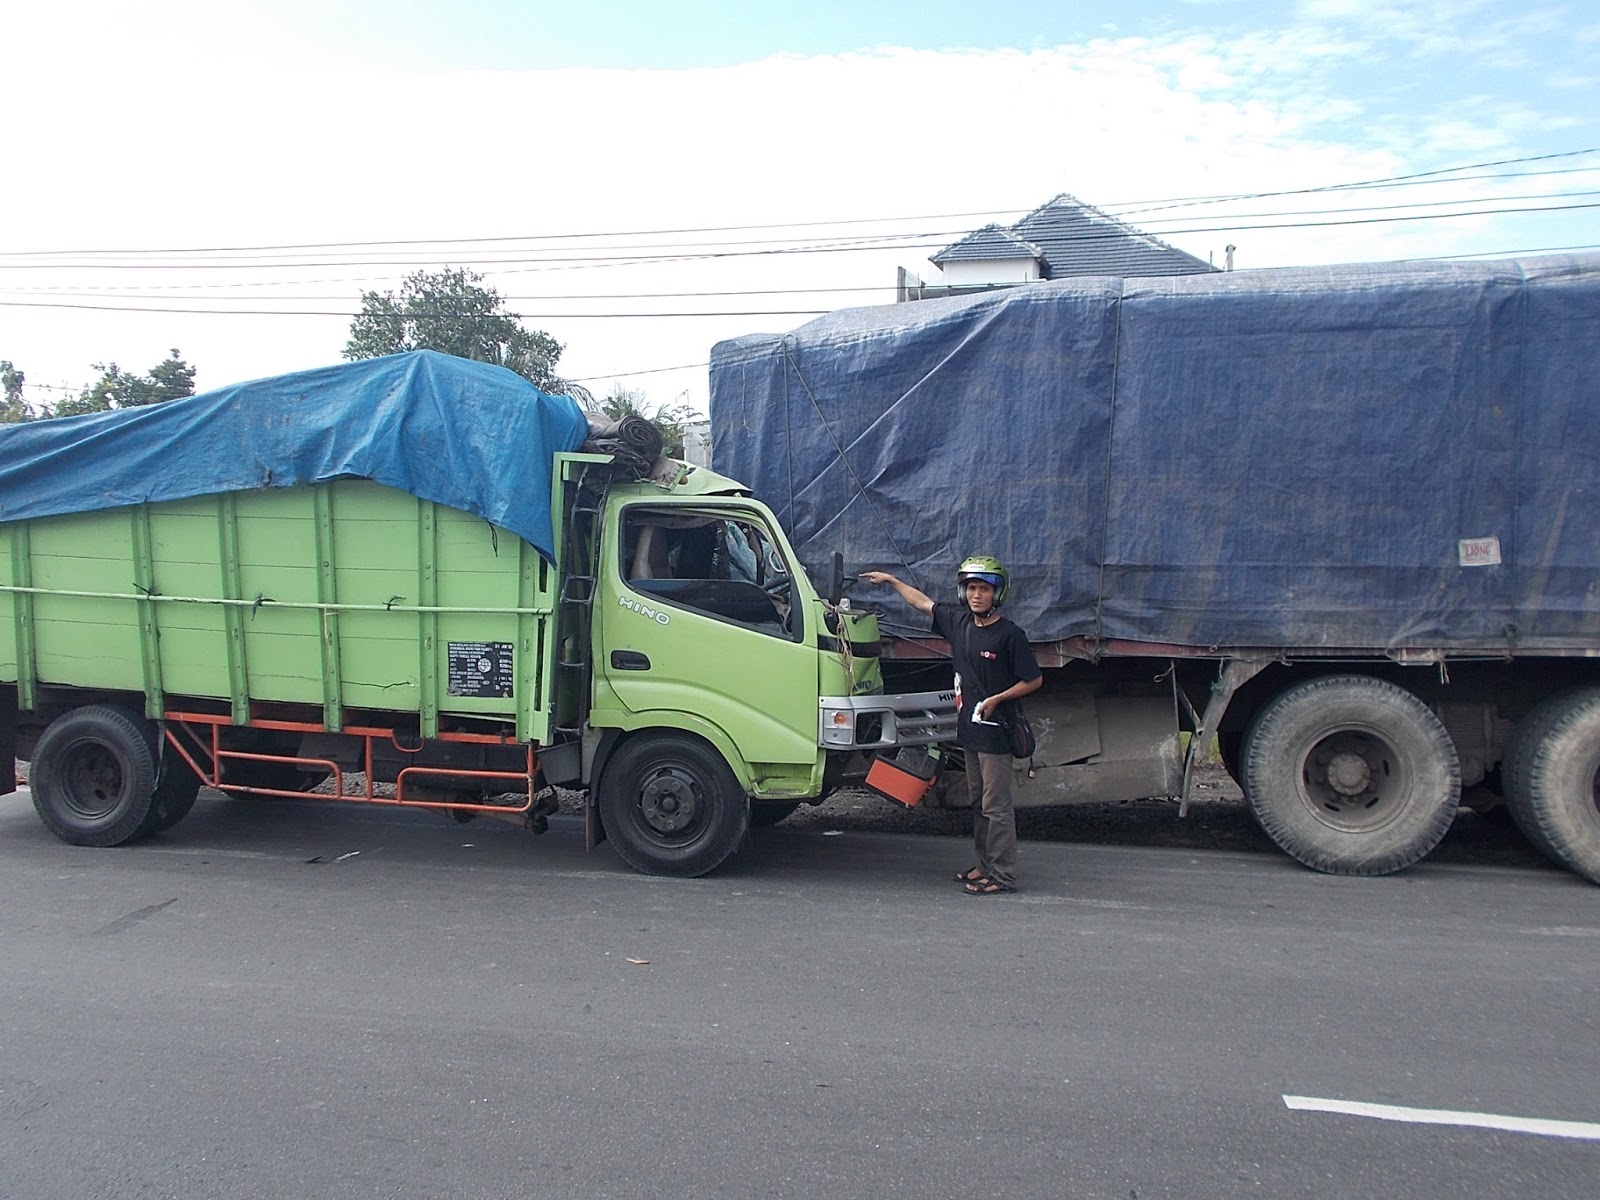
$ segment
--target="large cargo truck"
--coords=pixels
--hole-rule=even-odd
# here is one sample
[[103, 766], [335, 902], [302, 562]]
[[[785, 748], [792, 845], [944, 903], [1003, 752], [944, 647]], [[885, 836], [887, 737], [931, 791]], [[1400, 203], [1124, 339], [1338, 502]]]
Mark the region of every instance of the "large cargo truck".
[[[1470, 264], [1390, 264], [1151, 279], [1077, 279], [828, 315], [787, 334], [723, 341], [711, 359], [712, 465], [749, 481], [772, 505], [804, 562], [841, 550], [855, 569], [890, 569], [933, 595], [948, 594], [956, 563], [967, 554], [995, 554], [1012, 569], [1010, 614], [1031, 635], [1047, 679], [1029, 706], [1039, 752], [1017, 768], [1020, 806], [1191, 794], [1198, 757], [1215, 746], [1265, 831], [1290, 855], [1325, 872], [1374, 875], [1406, 867], [1433, 849], [1465, 801], [1484, 810], [1501, 803], [1536, 846], [1590, 880], [1600, 881], [1600, 370], [1600, 256], [1589, 254]], [[947, 674], [942, 647], [885, 595], [886, 669], [894, 686], [936, 687]]]
[[716, 868], [757, 825], [823, 796], [878, 748], [934, 742], [949, 731], [948, 697], [883, 695], [875, 619], [815, 589], [771, 513], [734, 480], [637, 451], [638, 437], [594, 442], [589, 420], [571, 398], [547, 396], [500, 368], [423, 352], [266, 380], [163, 405], [0, 430], [0, 793], [16, 790], [15, 758], [29, 760], [32, 800], [46, 826], [70, 844], [105, 847], [171, 829], [190, 809], [202, 784], [238, 795], [302, 795], [436, 809], [463, 820], [490, 814], [542, 830], [559, 786], [587, 790], [587, 831], [640, 871], [695, 876]]

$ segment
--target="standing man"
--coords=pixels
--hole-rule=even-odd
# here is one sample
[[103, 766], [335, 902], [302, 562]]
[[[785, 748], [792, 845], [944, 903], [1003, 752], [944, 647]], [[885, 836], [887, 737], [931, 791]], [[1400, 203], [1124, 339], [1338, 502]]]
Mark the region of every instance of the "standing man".
[[1012, 892], [1016, 887], [1017, 840], [1009, 734], [997, 717], [1005, 715], [1000, 707], [1040, 688], [1043, 678], [1023, 630], [998, 612], [1009, 588], [1006, 568], [992, 556], [965, 558], [956, 572], [962, 600], [960, 604], [937, 602], [887, 571], [867, 571], [860, 576], [874, 584], [890, 583], [909, 606], [932, 616], [932, 629], [949, 642], [956, 674], [957, 742], [963, 748], [968, 786], [974, 813], [974, 837], [977, 865], [956, 875], [968, 894], [988, 896]]

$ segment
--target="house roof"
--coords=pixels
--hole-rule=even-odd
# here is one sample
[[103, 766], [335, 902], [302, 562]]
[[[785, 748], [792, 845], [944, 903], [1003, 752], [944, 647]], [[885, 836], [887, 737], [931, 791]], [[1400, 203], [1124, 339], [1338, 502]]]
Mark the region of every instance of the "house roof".
[[937, 264], [956, 261], [987, 261], [1017, 259], [1042, 259], [1045, 254], [1043, 247], [1019, 237], [996, 224], [989, 224], [942, 250], [929, 260]]
[[930, 259], [938, 266], [948, 262], [1010, 259], [1026, 256], [1021, 247], [1032, 247], [1041, 261], [1041, 275], [1047, 279], [1089, 275], [1104, 275], [1124, 277], [1181, 275], [1213, 272], [1217, 268], [1063, 192], [1006, 229], [992, 224], [949, 246]]

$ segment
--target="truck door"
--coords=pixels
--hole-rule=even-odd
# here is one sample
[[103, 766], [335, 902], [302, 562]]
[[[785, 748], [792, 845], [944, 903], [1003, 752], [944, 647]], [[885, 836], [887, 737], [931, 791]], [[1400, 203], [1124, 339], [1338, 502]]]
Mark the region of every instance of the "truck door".
[[595, 636], [597, 679], [630, 714], [692, 714], [727, 732], [749, 762], [810, 763], [818, 754], [818, 656], [807, 628], [809, 584], [800, 580], [760, 514], [752, 510], [635, 504], [621, 511], [614, 547], [601, 571]]

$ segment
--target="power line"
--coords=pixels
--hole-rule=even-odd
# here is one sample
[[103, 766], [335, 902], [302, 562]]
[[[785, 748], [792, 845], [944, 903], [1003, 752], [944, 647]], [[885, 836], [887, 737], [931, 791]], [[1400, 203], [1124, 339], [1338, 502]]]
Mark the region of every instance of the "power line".
[[[283, 251], [347, 251], [385, 247], [463, 246], [502, 243], [534, 243], [610, 238], [656, 237], [782, 229], [808, 229], [843, 226], [956, 220], [1009, 215], [1032, 210], [1003, 209], [913, 216], [844, 218], [808, 221], [650, 229], [465, 238], [437, 238], [173, 248], [0, 251], [0, 257], [79, 257], [91, 255], [143, 256], [197, 254], [243, 254], [255, 256]], [[1600, 147], [1541, 155], [1518, 157], [1367, 180], [1294, 189], [1124, 202], [1097, 206], [1103, 210], [1148, 211], [1207, 204], [1441, 182], [1458, 182], [1461, 172], [1567, 159], [1600, 154]], [[1525, 178], [1545, 172], [1509, 172], [1476, 178]], [[927, 232], [902, 235], [880, 235], [876, 237], [928, 236]], [[779, 239], [751, 239], [760, 243]]]
[[295, 250], [335, 249], [360, 249], [390, 246], [449, 246], [509, 242], [530, 242], [713, 233], [771, 229], [799, 229], [861, 224], [877, 224], [907, 221], [945, 221], [987, 216], [1003, 216], [1027, 211], [1018, 209], [903, 217], [847, 218], [824, 220], [646, 230], [456, 238], [433, 238], [346, 242], [292, 243], [273, 245], [210, 247], [185, 247], [158, 249], [112, 249], [0, 251], [0, 257], [105, 254], [131, 254], [244, 253]]
[[[1249, 224], [1215, 225], [1180, 230], [1148, 229], [1138, 231], [1148, 236], [1295, 229], [1320, 229], [1360, 225], [1456, 219], [1470, 217], [1587, 210], [1600, 207], [1600, 201], [1574, 204], [1489, 208], [1447, 213], [1412, 213], [1404, 215], [1371, 217], [1348, 217], [1327, 221], [1254, 222]], [[123, 311], [176, 312], [193, 314], [222, 313], [249, 315], [352, 316], [348, 310], [202, 308], [167, 306], [162, 307], [76, 303], [58, 301], [0, 301], [7, 307], [78, 308]], [[645, 313], [614, 314], [602, 313], [538, 313], [513, 315], [541, 319], [561, 319], [608, 318], [618, 316], [708, 316], [807, 315], [821, 310], [740, 310], [729, 312]], [[752, 255], [859, 252], [863, 247], [855, 246], [677, 256], [629, 260], [654, 263], [700, 261]], [[1121, 239], [1125, 234], [1115, 229], [1066, 240], [1080, 246]], [[657, 298], [649, 293], [608, 293], [607, 298]], [[759, 294], [789, 294], [787, 289], [754, 293]], [[85, 289], [70, 289], [67, 294], [81, 294]], [[607, 259], [590, 259], [590, 264], [605, 263]], [[943, 245], [934, 242], [919, 248]], [[823, 293], [838, 289], [815, 289]]]
[[[525, 295], [498, 294], [502, 302], [572, 300], [704, 298], [741, 296], [827, 294], [894, 291], [893, 284], [865, 285], [853, 284], [821, 287], [738, 289], [690, 291], [585, 293]], [[240, 284], [182, 284], [164, 285], [52, 286], [1, 288], [6, 293], [38, 294], [65, 297], [93, 297], [108, 293], [135, 293], [120, 297], [131, 300], [171, 298], [141, 295], [134, 290], [140, 288], [152, 291], [203, 290], [232, 287], [260, 287], [263, 283], [243, 280]], [[291, 296], [272, 297], [277, 300], [301, 302], [344, 301], [348, 296]], [[216, 297], [224, 303], [229, 297]]]
[[1291, 190], [1181, 199], [1176, 201], [1139, 202], [1174, 207], [1204, 203], [1253, 199], [1416, 184], [1420, 182], [1454, 182], [1446, 177], [1464, 171], [1537, 162], [1550, 161], [1600, 154], [1600, 146], [1578, 150], [1482, 162], [1455, 167], [1368, 180]]
[[[0, 307], [36, 308], [164, 314], [240, 316], [357, 317], [361, 312], [348, 310], [260, 309], [215, 309], [166, 306], [152, 307], [81, 303], [0, 301]], [[700, 318], [738, 316], [814, 316], [834, 311], [830, 309], [790, 310], [744, 310], [677, 312], [580, 312], [538, 313], [508, 312], [503, 315], [519, 320]]]
[[[1452, 255], [1429, 256], [1424, 261], [1451, 261], [1475, 258], [1510, 257], [1530, 254], [1575, 252], [1600, 249], [1600, 242], [1591, 244], [1526, 247]], [[570, 378], [569, 382], [582, 384], [607, 379], [629, 378], [708, 368], [709, 361], [625, 371], [602, 372]], [[234, 310], [175, 310], [135, 308], [123, 309], [107, 306], [59, 306], [107, 308], [111, 311], [154, 312], [185, 312], [196, 311], [204, 315], [323, 315], [354, 316], [348, 313], [306, 313], [267, 311], [256, 313], [245, 313]], [[24, 380], [23, 388], [58, 392], [79, 393], [83, 388], [32, 382]], [[827, 309], [783, 314], [739, 313], [717, 314], [637, 314], [646, 317], [665, 315], [822, 315]], [[797, 291], [824, 291], [849, 289], [793, 289]], [[30, 306], [0, 301], [0, 305], [26, 307]], [[508, 314], [526, 320], [528, 314]], [[750, 294], [781, 294], [781, 291], [763, 292]], [[1390, 262], [1416, 260], [1397, 259]], [[880, 288], [856, 290], [888, 290]]]
[[[1521, 172], [1497, 172], [1415, 180], [1401, 183], [1374, 182], [1345, 184], [1321, 189], [1303, 189], [1307, 193], [1339, 191], [1349, 193], [1371, 190], [1402, 190], [1446, 184], [1487, 181], [1532, 179], [1577, 174], [1592, 174], [1600, 171], [1600, 161], [1595, 165]], [[1247, 199], [1285, 197], [1301, 193], [1287, 191], [1254, 195], [1219, 195], [1174, 201], [1148, 201], [1124, 202], [1095, 205], [1103, 211], [1121, 216], [1137, 215], [1144, 212], [1158, 212], [1199, 204], [1225, 204]]]
[[[942, 249], [948, 242], [912, 242], [903, 239], [931, 236], [922, 232], [874, 242], [850, 241], [840, 243], [769, 247], [764, 249], [708, 251], [695, 253], [594, 255], [572, 257], [469, 259], [459, 262], [463, 266], [505, 268], [507, 273], [588, 267], [718, 261], [728, 259], [848, 253], [902, 249]], [[1432, 212], [1390, 217], [1346, 217], [1325, 221], [1266, 222], [1141, 229], [1137, 232], [1154, 237], [1276, 229], [1315, 229], [1352, 225], [1583, 210], [1600, 206], [1597, 202], [1572, 204], [1483, 208], [1444, 213]], [[45, 269], [148, 270], [294, 269], [324, 265], [310, 262], [247, 263], [207, 262], [156, 264], [111, 262], [107, 263], [27, 263], [10, 265], [13, 270]], [[365, 261], [336, 264], [346, 266], [426, 267], [437, 264], [432, 258], [377, 263]], [[1079, 241], [1120, 238], [1120, 231], [1108, 231]], [[1355, 212], [1391, 210], [1370, 208], [1349, 210]], [[1245, 218], [1226, 217], [1222, 220], [1241, 220]]]
[[[362, 314], [358, 309], [257, 309], [49, 301], [0, 300], [0, 307], [188, 315], [237, 316], [332, 317], [352, 319]], [[701, 318], [776, 316], [819, 316], [835, 310], [828, 308], [806, 309], [750, 309], [671, 311], [660, 310], [613, 312], [507, 312], [503, 314], [517, 320], [559, 321], [563, 320]], [[529, 297], [525, 299], [630, 299], [715, 297], [744, 295], [831, 294], [865, 291], [883, 293], [895, 290], [888, 284], [868, 287], [793, 289], [762, 289], [746, 292], [623, 293], [562, 297]], [[1445, 260], [1472, 258], [1508, 257], [1523, 254], [1573, 252], [1597, 248], [1592, 245], [1571, 245], [1432, 256], [1423, 258]], [[1318, 225], [1294, 225], [1289, 228], [1314, 228]], [[1357, 224], [1369, 222], [1338, 222], [1325, 224]], [[1408, 218], [1389, 218], [1381, 220], [1403, 220]]]
[[[1273, 212], [1243, 213], [1228, 213], [1227, 219], [1277, 218], [1293, 216], [1350, 215], [1360, 213], [1380, 213], [1419, 209], [1432, 209], [1470, 204], [1502, 203], [1509, 201], [1561, 199], [1577, 199], [1600, 196], [1600, 190], [1586, 190], [1574, 192], [1537, 193], [1509, 196], [1475, 197], [1452, 200], [1429, 200], [1387, 205], [1370, 205], [1339, 209], [1288, 210]], [[1218, 219], [1204, 216], [1186, 217], [1178, 216], [1170, 219], [1176, 221]], [[1433, 214], [1440, 217], [1479, 215], [1477, 211], [1470, 213], [1453, 213], [1445, 212]]]
[[1429, 261], [1451, 261], [1464, 259], [1508, 257], [1533, 254], [1575, 252], [1600, 249], [1600, 243], [1582, 245], [1535, 247], [1512, 250], [1486, 251], [1451, 255], [1429, 256]]
[[571, 378], [567, 382], [580, 383], [588, 383], [603, 379], [633, 377], [666, 373], [683, 370], [691, 370], [709, 367], [709, 360], [695, 363], [630, 371], [618, 371]]
[[[679, 292], [629, 292], [549, 294], [534, 296], [502, 296], [509, 300], [643, 299], [879, 291], [888, 285], [841, 285], [806, 289], [784, 288]], [[247, 281], [219, 284], [173, 284], [107, 285], [93, 288], [67, 285], [52, 285], [4, 289], [11, 292], [35, 292], [60, 295], [97, 295], [110, 291], [132, 291], [137, 288], [155, 291], [219, 289], [237, 287], [296, 286], [297, 281]], [[1483, 197], [1459, 200], [1428, 201], [1394, 205], [1364, 206], [1343, 210], [1294, 210], [1278, 213], [1233, 214], [1232, 219], [1390, 212], [1487, 202]], [[1573, 199], [1600, 196], [1599, 190], [1573, 192], [1541, 193], [1493, 198], [1495, 203], [1506, 200]], [[1076, 244], [1117, 240], [1125, 236], [1121, 231], [1111, 230], [1068, 240]], [[1422, 216], [1445, 218], [1521, 210], [1498, 209], [1451, 213], [1433, 212]], [[338, 300], [343, 297], [309, 296], [284, 296], [277, 299], [292, 301]], [[1169, 237], [1182, 232], [1208, 232], [1203, 228], [1190, 230], [1163, 229]], [[1279, 228], [1284, 226], [1251, 226], [1251, 228]], [[297, 283], [341, 282], [342, 281], [303, 281]], [[1182, 221], [1201, 218], [1175, 218]]]

